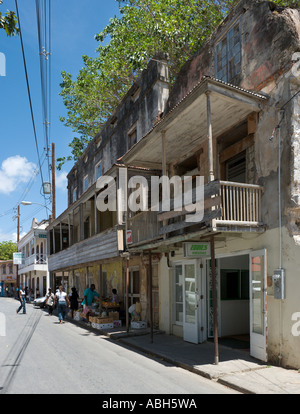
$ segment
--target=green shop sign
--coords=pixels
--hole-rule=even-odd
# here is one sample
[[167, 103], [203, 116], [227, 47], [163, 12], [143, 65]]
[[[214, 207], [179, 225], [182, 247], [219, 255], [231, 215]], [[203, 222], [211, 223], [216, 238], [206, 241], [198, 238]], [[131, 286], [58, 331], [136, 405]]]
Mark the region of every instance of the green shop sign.
[[184, 257], [187, 258], [193, 258], [210, 257], [210, 243], [208, 242], [197, 242], [193, 243], [184, 243]]

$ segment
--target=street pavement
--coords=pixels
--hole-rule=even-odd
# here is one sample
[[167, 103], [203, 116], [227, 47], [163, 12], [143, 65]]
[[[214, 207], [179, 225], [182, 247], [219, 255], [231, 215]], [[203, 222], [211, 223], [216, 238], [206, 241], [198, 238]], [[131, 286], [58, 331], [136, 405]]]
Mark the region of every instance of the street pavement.
[[[300, 394], [300, 370], [287, 369], [263, 363], [251, 357], [246, 351], [225, 346], [219, 345], [219, 365], [214, 365], [214, 344], [211, 342], [207, 342], [197, 345], [186, 342], [181, 338], [172, 335], [168, 335], [156, 330], [151, 343], [149, 329], [143, 330], [131, 330], [127, 333], [126, 329], [124, 328], [117, 331], [115, 329], [101, 332], [112, 339], [149, 355], [154, 356], [174, 365], [224, 385], [245, 394]], [[74, 322], [84, 326], [85, 324], [81, 322]]]
[[47, 312], [35, 308], [31, 305], [27, 305], [27, 314], [16, 314], [16, 310], [19, 304], [16, 300], [8, 298], [0, 298], [0, 322], [5, 317], [5, 333], [2, 324], [0, 338], [0, 394], [96, 394], [118, 396], [134, 394], [147, 395], [183, 395], [181, 396], [204, 394], [237, 394], [238, 392], [216, 382], [190, 372], [164, 360], [139, 351], [133, 347], [110, 338], [98, 331], [96, 332], [83, 326], [68, 322], [60, 325], [56, 316], [48, 316]]
[[[219, 353], [220, 361], [218, 365], [214, 364], [214, 344], [210, 342], [197, 345], [188, 343], [177, 337], [156, 330], [151, 343], [149, 330], [132, 330], [128, 333], [122, 328], [105, 331], [96, 330], [84, 323], [70, 320], [64, 326], [58, 325], [56, 316], [50, 317], [45, 312], [28, 305], [28, 315], [14, 314], [18, 303], [12, 299], [6, 299], [5, 311], [8, 336], [0, 338], [0, 393], [28, 392], [33, 393], [105, 393], [174, 394], [229, 393], [262, 394], [300, 394], [300, 373], [296, 370], [292, 370], [265, 364], [251, 357], [247, 351], [219, 345]], [[0, 297], [0, 312], [3, 312], [2, 302]]]

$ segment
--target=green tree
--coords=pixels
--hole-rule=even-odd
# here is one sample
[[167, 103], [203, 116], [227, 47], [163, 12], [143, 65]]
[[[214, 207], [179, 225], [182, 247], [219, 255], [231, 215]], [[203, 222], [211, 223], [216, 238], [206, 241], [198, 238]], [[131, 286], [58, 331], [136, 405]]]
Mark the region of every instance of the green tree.
[[[7, 35], [8, 36], [15, 35], [19, 33], [19, 29], [17, 26], [17, 19], [15, 13], [11, 11], [7, 11], [4, 15], [0, 12], [0, 29], [4, 29]], [[0, 0], [0, 5], [2, 5], [4, 0]]]
[[[132, 85], [135, 79], [147, 65], [149, 59], [158, 52], [166, 52], [169, 56], [170, 79], [172, 84], [180, 68], [201, 46], [236, 4], [239, 0], [117, 0], [119, 4], [120, 16], [112, 18], [104, 30], [95, 36], [98, 46], [98, 56], [94, 58], [83, 56], [84, 67], [80, 71], [76, 80], [72, 80], [72, 74], [62, 71], [61, 95], [67, 110], [67, 117], [61, 117], [61, 121], [77, 135], [69, 145], [71, 149], [71, 156], [57, 159], [59, 170], [66, 160], [77, 160], [80, 156], [88, 143], [105, 123], [114, 109]], [[282, 1], [278, 0], [274, 2], [283, 6], [289, 5], [298, 6], [299, 1]]]
[[11, 241], [4, 241], [0, 243], [0, 260], [12, 260], [13, 258], [13, 253], [17, 252], [17, 244]]

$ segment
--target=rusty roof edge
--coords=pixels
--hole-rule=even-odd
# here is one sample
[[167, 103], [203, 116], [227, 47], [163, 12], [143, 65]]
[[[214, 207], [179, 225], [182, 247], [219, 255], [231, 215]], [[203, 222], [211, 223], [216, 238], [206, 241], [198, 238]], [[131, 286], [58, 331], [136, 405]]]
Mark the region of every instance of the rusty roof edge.
[[256, 92], [250, 91], [242, 88], [223, 81], [207, 75], [204, 75], [201, 79], [182, 99], [178, 101], [176, 105], [163, 116], [144, 136], [126, 152], [123, 156], [118, 159], [126, 164], [126, 160], [129, 156], [134, 154], [136, 147], [139, 146], [140, 142], [148, 137], [158, 126], [162, 124], [169, 118], [176, 108], [177, 108], [187, 99], [201, 87], [210, 80], [213, 83], [220, 84], [253, 97], [260, 100], [268, 100], [270, 95], [264, 94], [260, 94]]

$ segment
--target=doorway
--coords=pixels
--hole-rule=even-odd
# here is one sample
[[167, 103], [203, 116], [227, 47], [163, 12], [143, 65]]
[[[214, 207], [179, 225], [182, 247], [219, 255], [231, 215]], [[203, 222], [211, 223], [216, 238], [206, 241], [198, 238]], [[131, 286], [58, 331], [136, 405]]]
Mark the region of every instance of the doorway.
[[234, 348], [243, 349], [250, 351], [250, 310], [249, 287], [249, 255], [242, 255], [238, 256], [228, 257], [219, 259], [220, 301], [220, 327], [219, 331], [220, 337], [220, 343]]
[[[266, 344], [267, 321], [266, 280], [266, 249], [233, 256], [227, 255], [216, 259], [216, 278], [218, 309], [218, 320], [219, 342], [234, 348], [245, 349], [254, 357], [263, 361], [267, 361]], [[210, 300], [208, 300], [208, 337], [213, 338], [212, 309], [212, 305]], [[210, 273], [211, 264], [209, 259], [208, 262], [207, 271], [208, 299], [212, 296], [211, 290]]]

